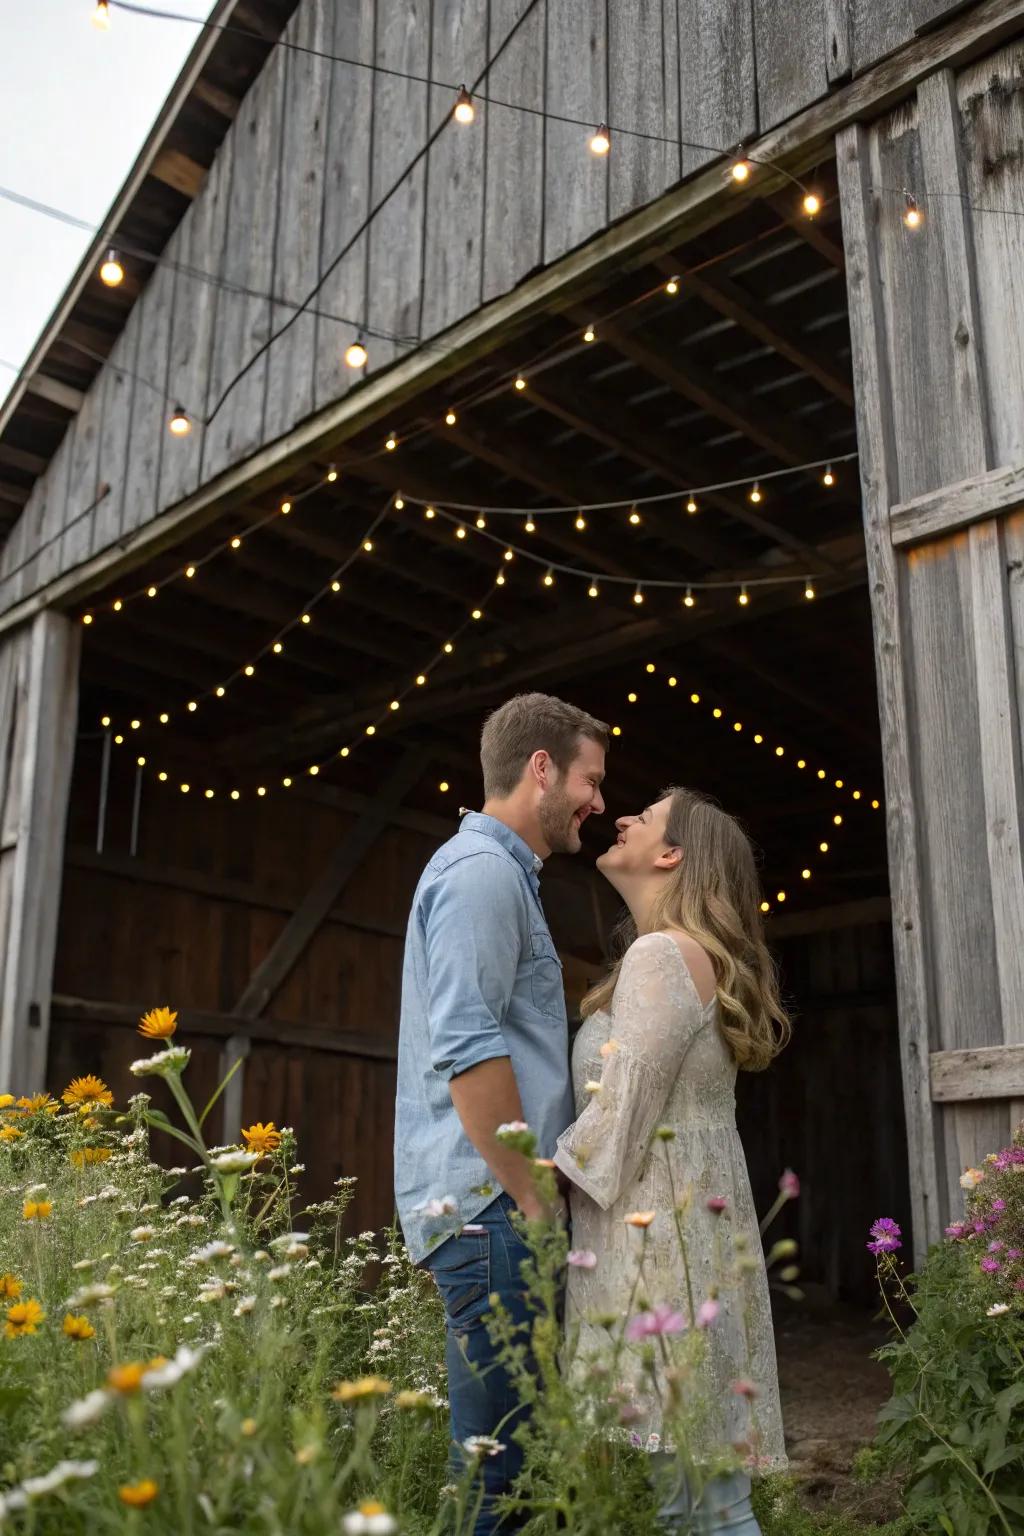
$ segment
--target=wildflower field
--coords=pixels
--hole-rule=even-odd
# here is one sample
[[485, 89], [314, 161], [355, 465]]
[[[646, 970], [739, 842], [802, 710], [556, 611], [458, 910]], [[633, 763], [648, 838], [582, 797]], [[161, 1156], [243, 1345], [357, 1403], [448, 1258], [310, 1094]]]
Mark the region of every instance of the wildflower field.
[[[163, 1079], [177, 1108], [173, 1121], [142, 1091], [121, 1106], [94, 1075], [74, 1079], [57, 1097], [0, 1095], [0, 1528], [33, 1536], [101, 1536], [104, 1532], [251, 1533], [255, 1536], [469, 1533], [477, 1510], [486, 1440], [462, 1448], [460, 1473], [449, 1480], [442, 1313], [433, 1282], [409, 1263], [396, 1233], [341, 1235], [353, 1183], [341, 1179], [333, 1198], [310, 1207], [297, 1200], [298, 1151], [291, 1131], [257, 1121], [232, 1148], [207, 1147], [203, 1129], [217, 1098], [200, 1110], [186, 1092], [189, 1051], [175, 1042], [175, 1015], [158, 1008], [139, 1027], [158, 1050], [131, 1066], [139, 1080]], [[906, 1516], [886, 1529], [891, 1535], [1012, 1536], [1024, 1529], [1024, 1186], [1024, 1139], [969, 1175], [968, 1212], [914, 1283], [899, 1268], [899, 1228], [882, 1219], [870, 1235], [894, 1331], [885, 1353], [895, 1386], [865, 1476], [899, 1468], [906, 1487]], [[697, 1489], [704, 1471], [687, 1463], [687, 1445], [698, 1418], [701, 1349], [716, 1317], [716, 1296], [704, 1297], [693, 1328], [644, 1306], [641, 1284], [632, 1317], [608, 1321], [608, 1352], [565, 1375], [558, 1297], [567, 1264], [599, 1262], [595, 1255], [571, 1253], [562, 1230], [540, 1226], [527, 1232], [533, 1258], [523, 1271], [537, 1310], [529, 1340], [497, 1311], [487, 1326], [534, 1417], [524, 1436], [525, 1468], [511, 1504], [528, 1533], [651, 1536], [658, 1530], [648, 1459], [630, 1436], [624, 1377], [670, 1363], [666, 1428]], [[862, 1528], [846, 1517], [809, 1516], [788, 1479], [768, 1476], [758, 1485], [755, 1502], [765, 1536], [855, 1536]], [[750, 1401], [751, 1443], [721, 1447], [721, 1469], [756, 1458], [756, 1384], [739, 1382]], [[149, 1154], [153, 1129], [168, 1133], [181, 1148], [180, 1167], [162, 1168]], [[774, 1251], [778, 1281], [794, 1279], [791, 1247]], [[641, 1257], [648, 1226], [637, 1223]], [[779, 1201], [797, 1194], [791, 1177]]]

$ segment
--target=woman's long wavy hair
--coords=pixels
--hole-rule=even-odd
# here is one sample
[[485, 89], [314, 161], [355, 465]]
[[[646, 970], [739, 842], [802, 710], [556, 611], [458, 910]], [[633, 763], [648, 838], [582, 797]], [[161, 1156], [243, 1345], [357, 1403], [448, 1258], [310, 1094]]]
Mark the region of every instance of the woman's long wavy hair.
[[[739, 823], [705, 795], [675, 785], [663, 791], [659, 799], [671, 798], [666, 831], [666, 845], [683, 849], [681, 864], [666, 876], [651, 912], [650, 931], [683, 930], [706, 950], [714, 967], [721, 1031], [740, 1069], [752, 1071], [764, 1070], [789, 1040], [792, 1028], [780, 996], [777, 971], [764, 940], [759, 882], [751, 843]], [[623, 956], [638, 932], [628, 911], [616, 926], [612, 941], [615, 963], [607, 976], [584, 997], [581, 1007], [583, 1017], [611, 1004]]]

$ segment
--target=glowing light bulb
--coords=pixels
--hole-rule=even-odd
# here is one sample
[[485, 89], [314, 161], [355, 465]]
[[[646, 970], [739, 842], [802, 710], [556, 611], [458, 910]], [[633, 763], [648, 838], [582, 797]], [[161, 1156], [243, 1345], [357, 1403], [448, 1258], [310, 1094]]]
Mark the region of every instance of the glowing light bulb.
[[837, 789], [841, 789], [845, 788], [843, 779], [835, 779], [835, 786]]
[[691, 493], [686, 503], [686, 512], [691, 515], [698, 513], [698, 504], [694, 496]]
[[733, 728], [736, 733], [741, 732], [743, 728], [742, 723], [737, 721], [733, 723]]
[[343, 758], [347, 758], [350, 754], [350, 749], [347, 745], [340, 750], [339, 756]]
[[880, 801], [874, 798], [871, 802], [872, 809], [876, 810], [880, 810]]
[[596, 340], [596, 333], [592, 325], [588, 325], [583, 334], [583, 341], [590, 344]]
[[516, 390], [521, 392], [527, 388], [527, 380], [522, 376], [520, 375], [515, 378], [514, 387]]
[[400, 708], [400, 701], [396, 700], [391, 700], [389, 707], [392, 712], [397, 712]]
[[331, 584], [331, 589], [335, 594], [340, 593], [342, 589], [341, 581], [335, 580]]
[[914, 197], [908, 193], [906, 197], [906, 205], [903, 220], [907, 228], [914, 230], [918, 229], [923, 221], [923, 215]]
[[759, 482], [755, 482], [749, 494], [749, 499], [752, 503], [757, 504], [761, 502], [762, 498], [762, 493], [760, 489]]
[[364, 367], [368, 360], [368, 351], [360, 336], [349, 345], [344, 354], [346, 365], [353, 369], [359, 369]]
[[115, 288], [124, 280], [124, 270], [115, 248], [109, 248], [99, 270], [99, 276], [104, 285]]
[[504, 558], [506, 562], [510, 562], [514, 560], [515, 556], [513, 549], [507, 549], [504, 553]]
[[237, 789], [233, 789], [230, 795], [231, 799], [236, 801], [240, 799], [240, 793]]
[[263, 786], [259, 786], [256, 791], [257, 797], [265, 797], [266, 793], [266, 788]]
[[549, 569], [546, 573], [543, 579], [543, 584], [548, 587], [551, 587], [554, 583], [554, 573]]
[[634, 507], [629, 516], [629, 521], [631, 525], [636, 526], [640, 524], [642, 519], [638, 510]]
[[688, 587], [683, 600], [683, 604], [688, 608], [692, 608], [696, 605], [696, 600], [693, 594], [692, 589]]
[[186, 568], [184, 573], [187, 579], [193, 579], [196, 573], [196, 568], [193, 564], [186, 567]]
[[442, 780], [439, 784], [439, 791], [442, 793], [447, 793], [450, 787], [448, 781]]
[[461, 524], [456, 527], [455, 534], [456, 538], [463, 540], [466, 538], [466, 528]]
[[333, 483], [337, 481], [338, 477], [338, 471], [334, 465], [331, 465], [326, 477], [328, 483]]
[[784, 755], [785, 749], [780, 746], [775, 748], [775, 754], [777, 757], [781, 757]]
[[443, 649], [445, 654], [451, 654], [454, 650], [454, 644], [450, 641], [445, 643]]
[[317, 776], [319, 773], [319, 765], [314, 764], [309, 767], [308, 772], [311, 776]]
[[611, 146], [610, 130], [607, 125], [602, 123], [596, 130], [589, 141], [589, 145], [591, 152], [598, 156], [603, 156], [609, 153]]
[[806, 600], [814, 600], [816, 593], [810, 577], [806, 580], [804, 594]]
[[670, 676], [667, 680], [669, 687], [674, 688], [678, 685], [678, 679], [674, 676]]
[[742, 184], [749, 179], [751, 172], [751, 165], [742, 152], [738, 151], [731, 165], [731, 175], [733, 180]]
[[424, 686], [427, 682], [427, 676], [424, 674], [419, 674], [416, 678], [416, 684], [419, 686]]
[[109, 5], [109, 0], [98, 0], [91, 18], [92, 24], [97, 30], [108, 31], [111, 23]]
[[123, 607], [123, 603], [121, 599], [117, 599], [113, 602], [112, 607], [114, 612], [120, 612]]
[[695, 692], [690, 695], [690, 700], [692, 704], [697, 705], [700, 703], [700, 695]]
[[218, 698], [224, 697], [226, 693], [226, 688], [222, 685], [218, 685], [215, 691]]
[[311, 616], [308, 612], [301, 615], [301, 622], [306, 625], [309, 625], [311, 622]]
[[292, 509], [292, 502], [286, 499], [281, 504], [280, 509], [281, 515], [288, 515]]
[[255, 674], [255, 667], [251, 664], [249, 664], [244, 667], [244, 675], [251, 677]]
[[780, 903], [784, 903], [786, 900], [786, 891], [778, 891], [776, 900]]
[[392, 434], [388, 436], [385, 442], [385, 447], [388, 452], [395, 451], [398, 445], [398, 439]]
[[630, 692], [627, 696], [628, 702], [632, 704], [637, 702], [638, 696], [635, 692]]
[[104, 728], [109, 728], [111, 724], [111, 717], [107, 716], [103, 716], [101, 720], [101, 726]]
[[645, 669], [648, 674], [654, 674], [656, 671], [656, 664], [652, 663], [647, 663]]
[[214, 798], [215, 794], [214, 790], [208, 787], [205, 792], [205, 796], [208, 800]]
[[588, 596], [592, 598], [597, 598], [599, 595], [599, 589], [596, 582], [592, 581], [588, 588]]
[[749, 603], [749, 596], [745, 585], [744, 584], [738, 597], [738, 603], [742, 606], [747, 606]]
[[770, 903], [767, 901], [762, 901], [760, 904], [760, 909], [762, 913], [768, 913], [770, 910]]
[[239, 549], [241, 547], [242, 541], [240, 537], [234, 537], [230, 542], [230, 547], [235, 550]]
[[471, 611], [471, 618], [475, 621], [479, 621], [483, 616], [482, 609], [476, 608]]
[[713, 717], [716, 719], [721, 719], [723, 714], [722, 708], [717, 707], [713, 709]]
[[168, 774], [164, 771], [160, 771], [158, 774], [158, 778], [160, 782], [167, 782], [168, 778]]
[[91, 613], [87, 613], [82, 616], [82, 623], [85, 625], [91, 625], [93, 622], [93, 616]]
[[373, 724], [366, 726], [366, 732], [365, 732], [367, 736], [373, 736], [376, 732], [376, 728]]
[[147, 590], [147, 596], [152, 599], [156, 597], [158, 593], [158, 589], [155, 585], [151, 585]]
[[802, 770], [806, 768], [806, 761], [803, 759], [799, 759], [797, 762], [798, 769]]
[[575, 520], [575, 526], [578, 531], [584, 531], [586, 527], [586, 521], [582, 514], [579, 514]]
[[528, 517], [526, 520], [524, 525], [525, 531], [532, 534], [536, 531], [536, 525], [532, 518]]
[[188, 712], [196, 712], [198, 705], [196, 701], [189, 701], [187, 706]]
[[189, 793], [190, 787], [188, 783], [183, 783], [180, 785], [180, 789], [183, 794]]
[[168, 724], [170, 716], [166, 713], [161, 713], [159, 717], [159, 722], [162, 724]]
[[831, 465], [828, 465], [822, 477], [822, 481], [825, 486], [831, 488], [835, 483], [835, 476]]
[[482, 513], [476, 520], [476, 527], [481, 530], [486, 528], [486, 519]]
[[622, 735], [622, 731], [620, 727], [616, 725], [612, 727], [612, 736], [618, 737]]
[[671, 296], [675, 296], [679, 291], [679, 281], [678, 277], [673, 276], [668, 281], [665, 286], [666, 293]]
[[365, 539], [362, 546], [364, 552], [369, 553], [373, 551], [374, 546], [371, 540]]
[[292, 785], [293, 781], [290, 777], [285, 776], [282, 780], [282, 786], [289, 789]]
[[456, 413], [450, 409], [446, 412], [445, 419], [445, 424], [450, 427], [455, 426], [457, 419]]
[[121, 745], [124, 741], [123, 735], [119, 734], [113, 738], [116, 745]]
[[424, 516], [426, 520], [433, 520], [436, 516], [436, 509], [432, 506], [427, 506], [424, 511]]
[[464, 84], [460, 89], [453, 111], [453, 115], [456, 121], [463, 125], [471, 125], [475, 118], [475, 108], [471, 96]]
[[644, 595], [640, 584], [637, 585], [633, 595], [633, 600], [635, 604], [640, 605], [644, 602]]
[[803, 209], [807, 216], [813, 218], [820, 212], [821, 206], [821, 200], [819, 196], [813, 192], [809, 191], [804, 196], [802, 205]]
[[819, 848], [820, 852], [825, 853], [829, 852], [829, 844], [823, 841], [819, 844]]

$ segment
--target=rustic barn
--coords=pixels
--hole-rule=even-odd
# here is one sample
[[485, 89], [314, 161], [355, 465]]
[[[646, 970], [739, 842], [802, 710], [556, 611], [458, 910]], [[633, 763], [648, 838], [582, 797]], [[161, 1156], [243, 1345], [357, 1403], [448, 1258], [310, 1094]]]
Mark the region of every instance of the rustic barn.
[[[792, 1214], [806, 1273], [840, 1296], [865, 1294], [864, 1229], [881, 1212], [911, 1225], [920, 1252], [956, 1204], [959, 1171], [1005, 1140], [1024, 1100], [1024, 889], [1020, 821], [1024, 379], [1024, 3], [853, 5], [841, 1], [581, 0], [220, 0], [116, 203], [0, 413], [0, 1086], [27, 1090], [95, 1069], [126, 1097], [140, 1011], [164, 1002], [180, 1009], [198, 1099], [241, 1057], [222, 1109], [223, 1139], [256, 1118], [296, 1127], [311, 1198], [355, 1173], [360, 1227], [388, 1220], [395, 1041], [403, 921], [420, 866], [481, 796], [475, 742], [486, 709], [526, 687], [563, 693], [614, 725], [606, 818], [588, 822], [583, 856], [549, 863], [543, 892], [573, 1005], [602, 967], [615, 904], [592, 867], [613, 821], [674, 781], [709, 789], [745, 820], [762, 854], [766, 918], [797, 1020], [795, 1043], [772, 1073], [742, 1082], [741, 1126], [762, 1203], [785, 1165], [800, 1170], [806, 1197]], [[111, 249], [125, 275], [108, 287], [99, 270]]]

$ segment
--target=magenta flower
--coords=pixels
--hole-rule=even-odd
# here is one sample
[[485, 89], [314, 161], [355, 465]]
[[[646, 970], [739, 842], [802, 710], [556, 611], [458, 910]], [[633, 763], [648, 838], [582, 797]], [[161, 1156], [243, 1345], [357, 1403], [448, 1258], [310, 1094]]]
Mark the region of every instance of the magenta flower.
[[801, 1188], [799, 1178], [792, 1170], [786, 1169], [779, 1181], [779, 1189], [786, 1200], [799, 1198]]
[[1002, 1252], [1006, 1245], [1001, 1241], [995, 1240], [989, 1244], [988, 1251], [991, 1253], [997, 1253]]
[[625, 1332], [627, 1340], [631, 1342], [638, 1342], [651, 1337], [678, 1334], [685, 1330], [686, 1324], [683, 1315], [667, 1304], [661, 1303], [654, 1308], [641, 1312], [627, 1323]]
[[720, 1312], [720, 1304], [715, 1300], [711, 1299], [702, 1303], [698, 1310], [697, 1317], [697, 1327], [704, 1329], [710, 1327], [716, 1322]]
[[991, 1209], [993, 1213], [1002, 1214], [1006, 1209], [1006, 1203], [1002, 1198], [998, 1198], [992, 1201]]
[[590, 1250], [571, 1250], [567, 1256], [567, 1262], [570, 1267], [591, 1270], [597, 1266], [597, 1254]]
[[706, 1207], [709, 1212], [717, 1215], [721, 1214], [727, 1209], [728, 1202], [725, 1196], [710, 1196], [706, 1202]]
[[999, 1261], [993, 1257], [986, 1257], [981, 1260], [980, 1267], [984, 1272], [992, 1274], [1000, 1272], [1002, 1267]]
[[1022, 1250], [1015, 1248], [1009, 1248], [1006, 1252], [1006, 1256], [1007, 1260], [1019, 1260], [1022, 1256]]
[[893, 1252], [902, 1247], [902, 1232], [898, 1224], [892, 1218], [879, 1218], [870, 1229], [870, 1236], [872, 1240], [867, 1243], [868, 1250], [876, 1255]]
[[955, 1240], [962, 1239], [967, 1229], [966, 1225], [961, 1222], [956, 1222], [945, 1228], [945, 1235], [949, 1238]]

